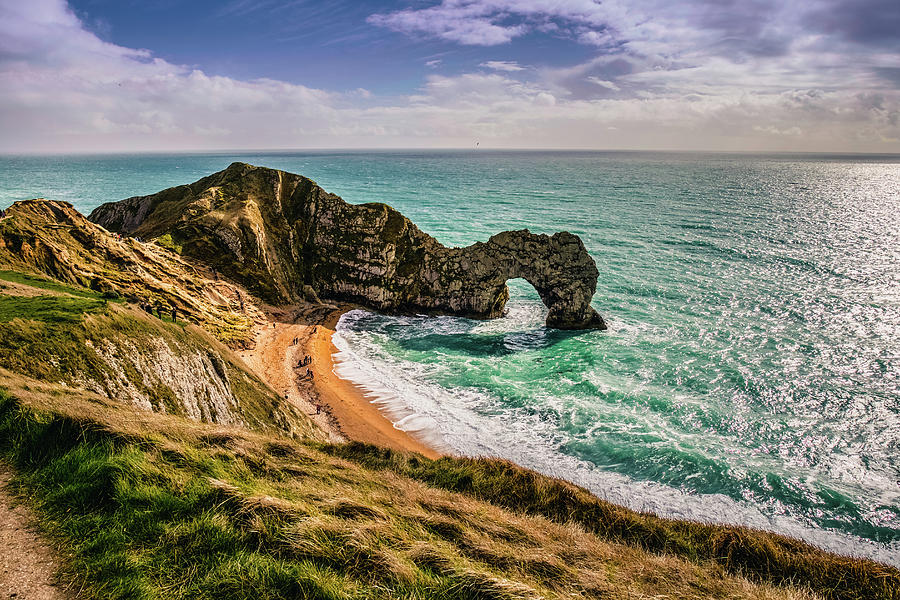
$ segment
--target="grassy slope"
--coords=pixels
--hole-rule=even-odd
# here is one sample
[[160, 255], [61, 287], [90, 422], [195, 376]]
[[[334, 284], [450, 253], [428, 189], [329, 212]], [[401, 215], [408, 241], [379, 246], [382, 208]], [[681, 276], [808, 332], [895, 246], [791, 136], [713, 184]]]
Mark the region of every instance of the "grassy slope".
[[[122, 296], [165, 307], [176, 306], [180, 316], [203, 326], [221, 340], [231, 345], [250, 341], [254, 306], [248, 302], [248, 313], [236, 312], [236, 289], [231, 284], [212, 280], [194, 265], [185, 261], [173, 251], [156, 244], [142, 244], [130, 239], [118, 239], [88, 221], [67, 203], [35, 200], [15, 203], [0, 224], [0, 288], [4, 282], [37, 287], [54, 294], [63, 293], [74, 296], [117, 298]], [[98, 296], [93, 290], [106, 293]]]
[[0, 391], [0, 455], [18, 468], [17, 487], [31, 497], [48, 530], [70, 550], [72, 567], [92, 598], [402, 598], [467, 599], [655, 597], [812, 598], [812, 593], [750, 583], [711, 562], [696, 563], [673, 556], [659, 556], [627, 544], [610, 543], [575, 524], [560, 524], [543, 517], [514, 514], [466, 494], [446, 492], [389, 471], [374, 470], [333, 456], [334, 447], [300, 443], [239, 429], [194, 423], [175, 417], [131, 410], [84, 394], [62, 392], [39, 382], [29, 382], [8, 394]]
[[75, 296], [96, 299], [101, 298], [101, 294], [92, 290], [69, 286], [50, 279], [17, 271], [7, 270], [0, 270], [0, 280], [29, 286], [42, 290]]
[[[234, 408], [235, 416], [250, 427], [262, 431], [292, 432], [303, 437], [315, 437], [318, 430], [310, 421], [289, 406], [253, 374], [245, 370], [231, 351], [202, 329], [182, 322], [174, 323], [167, 317], [159, 319], [121, 301], [108, 301], [100, 293], [22, 274], [0, 271], [0, 280], [21, 284], [18, 290], [29, 289], [37, 294], [42, 290], [53, 293], [38, 295], [18, 295], [0, 292], [0, 366], [10, 374], [77, 387], [93, 382], [93, 388], [105, 387], [107, 394], [115, 393], [109, 382], [120, 381], [123, 375], [131, 387], [149, 398], [155, 409], [184, 416], [184, 408], [173, 389], [163, 383], [148, 387], [146, 377], [135, 368], [133, 353], [159, 352], [159, 348], [170, 348], [173, 361], [177, 363], [180, 355], [196, 353], [217, 357], [231, 389], [241, 402]], [[120, 356], [118, 364], [112, 364], [95, 349], [105, 344], [112, 344]]]
[[[435, 461], [358, 444], [325, 445], [282, 438], [274, 427], [259, 426], [257, 431], [204, 424], [144, 411], [74, 388], [65, 375], [100, 369], [84, 342], [119, 336], [134, 340], [149, 334], [184, 338], [179, 343], [216, 344], [210, 337], [150, 318], [121, 304], [107, 303], [94, 292], [45, 283], [54, 295], [0, 296], [0, 385], [10, 393], [0, 392], [0, 455], [18, 468], [17, 486], [34, 501], [46, 527], [70, 550], [72, 570], [84, 583], [87, 596], [97, 598], [427, 598], [490, 599], [580, 597], [759, 598], [900, 598], [900, 573], [872, 562], [835, 557], [791, 540], [751, 530], [665, 520], [608, 504], [573, 486], [500, 461], [447, 458]], [[249, 384], [246, 405], [265, 408]], [[42, 282], [15, 281], [36, 287]]]

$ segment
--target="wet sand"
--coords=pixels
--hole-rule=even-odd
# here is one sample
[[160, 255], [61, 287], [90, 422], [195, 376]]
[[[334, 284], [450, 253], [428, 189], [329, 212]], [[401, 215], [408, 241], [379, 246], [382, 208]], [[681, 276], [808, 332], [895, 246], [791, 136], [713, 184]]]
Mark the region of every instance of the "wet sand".
[[[270, 320], [258, 330], [255, 349], [238, 352], [257, 375], [296, 406], [305, 411], [316, 424], [326, 432], [332, 441], [351, 440], [370, 443], [398, 450], [418, 452], [430, 458], [439, 458], [441, 453], [396, 427], [369, 399], [365, 390], [335, 375], [333, 355], [337, 352], [331, 338], [340, 316], [352, 307], [333, 309], [311, 306], [274, 310], [269, 315]], [[297, 367], [306, 354], [313, 359], [309, 366]], [[308, 368], [314, 373], [312, 380], [305, 376]], [[321, 405], [321, 412], [316, 412], [316, 405]]]
[[405, 432], [395, 428], [393, 424], [367, 397], [367, 392], [358, 386], [337, 376], [334, 372], [334, 363], [333, 356], [337, 351], [332, 341], [334, 329], [340, 317], [347, 309], [333, 311], [320, 324], [314, 325], [307, 347], [307, 352], [313, 359], [314, 384], [320, 400], [339, 423], [342, 432], [347, 438], [400, 450], [416, 451], [430, 458], [439, 458], [441, 454]]

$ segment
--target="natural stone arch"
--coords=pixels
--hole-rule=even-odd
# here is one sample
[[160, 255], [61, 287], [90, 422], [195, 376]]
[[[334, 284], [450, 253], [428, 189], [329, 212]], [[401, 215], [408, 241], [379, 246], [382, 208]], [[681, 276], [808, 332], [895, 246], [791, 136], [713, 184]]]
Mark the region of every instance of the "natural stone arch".
[[[532, 285], [548, 310], [546, 326], [564, 329], [606, 329], [606, 324], [590, 303], [595, 291], [599, 272], [579, 237], [567, 232], [556, 233], [552, 236], [533, 234], [526, 230], [504, 232], [491, 237], [487, 243], [474, 245], [460, 250], [460, 259], [473, 265], [464, 271], [472, 283], [467, 291], [477, 298], [482, 296], [481, 311], [476, 310], [477, 316], [489, 318], [499, 316], [509, 296], [507, 280], [520, 278]], [[480, 286], [483, 291], [482, 295], [477, 291]]]

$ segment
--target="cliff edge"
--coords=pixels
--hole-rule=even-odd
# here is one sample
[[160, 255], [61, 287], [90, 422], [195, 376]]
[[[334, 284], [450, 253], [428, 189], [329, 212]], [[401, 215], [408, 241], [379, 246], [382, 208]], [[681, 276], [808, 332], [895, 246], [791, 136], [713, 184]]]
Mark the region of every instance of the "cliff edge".
[[599, 272], [579, 237], [563, 231], [552, 236], [533, 234], [526, 230], [504, 232], [464, 248], [446, 248], [389, 205], [378, 203], [351, 205], [303, 176], [236, 162], [224, 170], [193, 183], [100, 206], [88, 218], [111, 231], [161, 241], [184, 256], [201, 260], [269, 302], [279, 304], [314, 298], [353, 302], [385, 312], [426, 312], [482, 318], [500, 317], [508, 297], [507, 279], [522, 277], [534, 286], [548, 310], [547, 326], [563, 329], [606, 329], [604, 321], [590, 305]]

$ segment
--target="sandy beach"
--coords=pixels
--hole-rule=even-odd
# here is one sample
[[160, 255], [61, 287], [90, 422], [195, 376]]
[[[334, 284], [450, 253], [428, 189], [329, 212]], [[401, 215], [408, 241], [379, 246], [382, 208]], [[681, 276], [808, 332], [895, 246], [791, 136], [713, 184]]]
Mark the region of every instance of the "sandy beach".
[[[331, 339], [340, 316], [353, 307], [331, 308], [316, 306], [307, 306], [270, 311], [270, 321], [258, 330], [255, 349], [240, 352], [246, 363], [268, 384], [309, 415], [311, 419], [327, 433], [332, 441], [352, 440], [370, 443], [398, 450], [417, 452], [431, 458], [438, 458], [441, 454], [409, 434], [394, 427], [393, 423], [370, 401], [365, 390], [335, 375], [333, 356], [337, 351]], [[309, 366], [297, 366], [306, 355], [312, 358]], [[307, 369], [311, 370], [313, 378], [306, 377]]]

